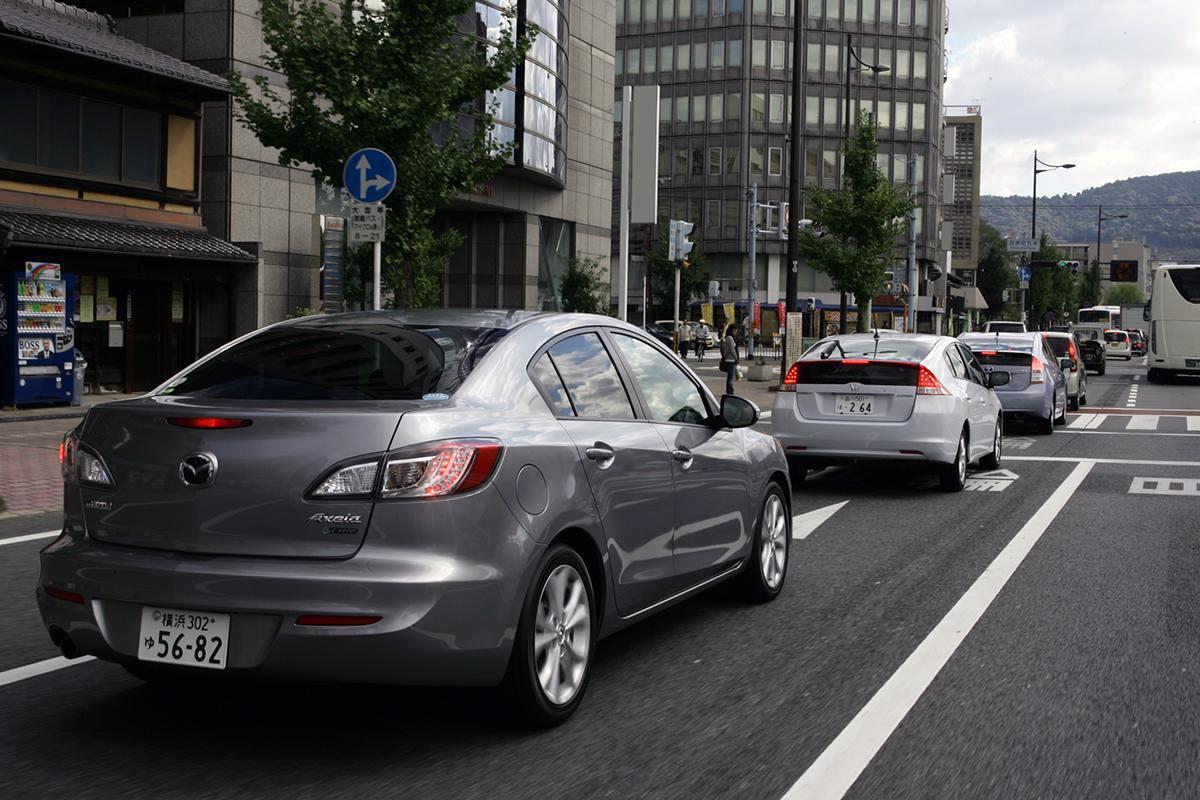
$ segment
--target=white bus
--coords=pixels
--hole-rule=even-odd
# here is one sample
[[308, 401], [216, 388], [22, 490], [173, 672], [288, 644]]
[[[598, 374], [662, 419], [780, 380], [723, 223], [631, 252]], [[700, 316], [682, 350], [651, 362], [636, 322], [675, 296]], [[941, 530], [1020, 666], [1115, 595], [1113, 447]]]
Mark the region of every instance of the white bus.
[[1200, 265], [1171, 265], [1159, 267], [1154, 273], [1151, 300], [1148, 306], [1150, 329], [1149, 367], [1148, 380], [1153, 382], [1164, 379], [1172, 373], [1189, 373], [1200, 375]]
[[1078, 325], [1098, 328], [1102, 330], [1113, 329], [1121, 329], [1122, 315], [1120, 306], [1096, 306], [1091, 308], [1081, 309], [1078, 313]]

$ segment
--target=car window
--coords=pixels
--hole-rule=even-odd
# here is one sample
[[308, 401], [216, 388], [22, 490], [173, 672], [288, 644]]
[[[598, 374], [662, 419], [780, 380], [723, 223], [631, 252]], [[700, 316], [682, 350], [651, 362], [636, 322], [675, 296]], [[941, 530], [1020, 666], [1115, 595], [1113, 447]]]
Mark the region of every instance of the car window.
[[653, 420], [695, 424], [702, 424], [709, 416], [708, 410], [698, 387], [672, 360], [645, 342], [625, 334], [613, 334], [613, 338], [645, 400], [650, 416]]
[[558, 343], [548, 350], [552, 361], [566, 387], [571, 402], [577, 415], [581, 417], [618, 419], [631, 419], [635, 417], [629, 397], [613, 362], [596, 332], [575, 335]]
[[1045, 341], [1049, 347], [1057, 357], [1062, 358], [1070, 356], [1069, 340], [1065, 337], [1045, 337]]
[[953, 374], [960, 379], [968, 379], [967, 369], [956, 347], [951, 346], [946, 348], [945, 357]]
[[986, 386], [987, 382], [986, 376], [981, 365], [970, 349], [963, 345], [957, 345], [960, 354], [964, 361], [970, 375], [970, 379], [978, 384]]
[[[871, 337], [841, 340], [836, 337], [826, 338], [810, 348], [804, 353], [804, 358], [812, 358], [832, 348], [830, 358], [867, 358], [883, 360], [897, 360], [918, 362], [924, 360], [932, 350], [933, 343], [925, 340], [898, 338], [881, 335], [878, 341]], [[840, 349], [833, 344], [836, 340], [840, 345]]]
[[548, 353], [546, 353], [536, 360], [530, 369], [533, 380], [538, 384], [547, 398], [552, 409], [557, 416], [575, 416], [574, 408], [564, 385]]

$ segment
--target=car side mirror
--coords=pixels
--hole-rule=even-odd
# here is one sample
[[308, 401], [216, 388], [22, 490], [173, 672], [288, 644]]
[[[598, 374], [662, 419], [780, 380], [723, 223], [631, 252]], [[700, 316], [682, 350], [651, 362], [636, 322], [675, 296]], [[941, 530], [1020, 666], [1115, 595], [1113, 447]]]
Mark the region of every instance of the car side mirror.
[[1007, 372], [1004, 372], [996, 372], [988, 373], [987, 378], [987, 384], [989, 388], [995, 388], [1009, 384], [1012, 376]]
[[1074, 360], [1068, 357], [1064, 357], [1059, 359], [1059, 365], [1061, 370], [1065, 372], [1070, 371], [1074, 368]]
[[721, 422], [731, 428], [743, 428], [753, 426], [759, 419], [759, 409], [755, 404], [741, 397], [734, 395], [726, 395], [721, 398], [720, 414]]

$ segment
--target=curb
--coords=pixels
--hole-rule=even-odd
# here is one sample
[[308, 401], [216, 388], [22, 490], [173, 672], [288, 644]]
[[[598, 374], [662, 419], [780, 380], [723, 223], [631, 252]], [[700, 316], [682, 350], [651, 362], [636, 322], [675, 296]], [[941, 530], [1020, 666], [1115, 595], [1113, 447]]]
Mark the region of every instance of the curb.
[[59, 413], [36, 415], [25, 415], [8, 417], [0, 416], [0, 424], [36, 421], [59, 420], [82, 418], [88, 413], [85, 410], [78, 413]]

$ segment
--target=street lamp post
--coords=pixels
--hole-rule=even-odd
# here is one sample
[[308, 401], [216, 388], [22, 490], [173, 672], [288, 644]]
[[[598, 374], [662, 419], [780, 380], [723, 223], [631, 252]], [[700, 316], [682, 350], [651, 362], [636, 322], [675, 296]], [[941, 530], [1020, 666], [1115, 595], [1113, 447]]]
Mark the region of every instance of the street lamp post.
[[790, 164], [788, 193], [789, 217], [787, 228], [788, 239], [785, 290], [786, 309], [784, 319], [780, 320], [780, 325], [786, 325], [786, 315], [795, 311], [798, 298], [798, 273], [800, 222], [802, 204], [801, 197], [801, 179], [803, 160], [801, 141], [803, 110], [803, 93], [800, 75], [804, 64], [803, 47], [805, 13], [797, 1], [793, 14], [792, 65], [792, 92], [790, 138]]
[[[1056, 165], [1041, 161], [1035, 149], [1034, 155], [1033, 174], [1033, 186], [1031, 232], [1031, 237], [1040, 244], [1036, 223], [1037, 215], [1037, 176], [1042, 173], [1062, 169], [1073, 169], [1076, 165], [1072, 163], [1065, 163]], [[1022, 317], [1027, 319], [1026, 292], [1023, 288], [1021, 297]]]
[[1116, 219], [1124, 219], [1128, 217], [1128, 214], [1122, 214], [1111, 216], [1105, 216], [1103, 212], [1103, 206], [1100, 205], [1098, 211], [1096, 248], [1095, 255], [1095, 262], [1097, 270], [1099, 271], [1100, 263], [1101, 230], [1103, 222]]
[[[889, 66], [865, 63], [855, 52], [852, 43], [852, 34], [846, 34], [846, 77], [844, 101], [845, 105], [845, 144], [842, 160], [842, 167], [839, 179], [839, 188], [844, 190], [845, 172], [845, 155], [848, 150], [851, 136], [851, 72], [867, 69], [877, 74], [889, 71]], [[845, 334], [847, 330], [847, 294], [843, 290], [840, 294], [840, 307], [839, 334]], [[794, 62], [793, 66], [794, 70], [799, 62]], [[863, 314], [863, 309], [859, 308], [859, 314]], [[796, 114], [795, 107], [792, 115]]]

